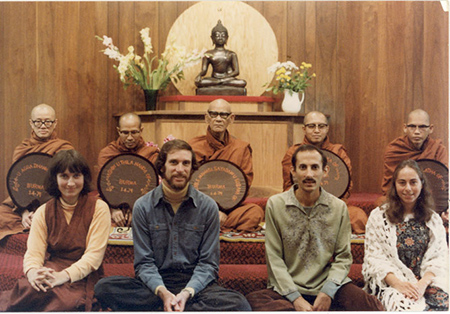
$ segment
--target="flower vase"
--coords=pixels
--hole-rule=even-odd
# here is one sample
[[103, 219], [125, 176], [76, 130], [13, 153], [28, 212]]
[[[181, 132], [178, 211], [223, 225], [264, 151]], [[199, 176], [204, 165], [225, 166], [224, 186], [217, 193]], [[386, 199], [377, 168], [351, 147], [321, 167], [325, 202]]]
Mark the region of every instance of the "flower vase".
[[158, 95], [159, 90], [151, 90], [143, 89], [145, 97], [146, 109], [147, 111], [152, 110], [156, 110], [157, 101]]
[[299, 93], [295, 92], [285, 89], [284, 92], [284, 98], [282, 104], [282, 109], [284, 112], [291, 113], [299, 113], [301, 110], [303, 102], [305, 97], [305, 93], [303, 92], [302, 91], [301, 101], [299, 98]]

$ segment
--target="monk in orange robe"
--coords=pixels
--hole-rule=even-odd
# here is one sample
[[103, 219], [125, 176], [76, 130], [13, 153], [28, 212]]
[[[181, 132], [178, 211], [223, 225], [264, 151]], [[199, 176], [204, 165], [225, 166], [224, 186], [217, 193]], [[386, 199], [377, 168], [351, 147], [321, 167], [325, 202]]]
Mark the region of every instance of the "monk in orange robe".
[[[142, 156], [154, 164], [159, 154], [159, 150], [157, 146], [145, 142], [141, 135], [143, 129], [140, 117], [133, 113], [126, 113], [119, 118], [117, 130], [119, 136], [117, 140], [111, 142], [100, 151], [98, 158], [98, 170], [99, 172], [106, 162], [119, 155], [127, 153], [133, 153]], [[117, 226], [122, 227], [130, 223], [131, 223], [131, 217], [126, 217], [120, 209], [111, 207], [111, 217], [113, 221]]]
[[[192, 139], [189, 142], [193, 149], [200, 164], [212, 160], [224, 160], [229, 161], [237, 165], [245, 173], [250, 188], [253, 180], [252, 149], [249, 143], [236, 138], [230, 135], [227, 129], [228, 125], [234, 122], [235, 115], [231, 111], [231, 107], [229, 103], [222, 99], [217, 99], [210, 103], [209, 107], [205, 115], [205, 119], [208, 126], [206, 135], [199, 136]], [[237, 231], [255, 232], [261, 229], [260, 223], [264, 220], [264, 210], [259, 206], [255, 204], [240, 204], [238, 207], [230, 211], [225, 211], [221, 209], [219, 213], [222, 232]]]
[[[329, 130], [327, 118], [323, 113], [317, 111], [313, 111], [305, 115], [303, 128], [305, 135], [303, 142], [291, 146], [286, 153], [282, 161], [283, 181], [283, 190], [286, 191], [293, 185], [290, 174], [291, 160], [293, 154], [299, 146], [306, 144], [310, 144], [322, 149], [328, 150], [339, 156], [347, 166], [350, 172], [350, 178], [352, 169], [351, 162], [343, 145], [331, 143], [327, 135]], [[360, 234], [365, 233], [365, 226], [367, 222], [367, 214], [361, 208], [354, 206], [348, 206], [349, 215], [353, 234]], [[351, 182], [347, 193], [341, 198], [347, 203], [353, 183]]]
[[394, 170], [401, 161], [409, 159], [417, 160], [422, 159], [429, 159], [436, 160], [444, 164], [448, 167], [448, 151], [440, 139], [432, 139], [429, 135], [433, 133], [434, 125], [430, 123], [430, 119], [428, 113], [420, 108], [409, 113], [407, 121], [404, 125], [404, 131], [405, 135], [396, 139], [389, 143], [385, 151], [384, 160], [384, 172], [382, 186], [383, 195], [385, 195], [390, 186]]
[[[30, 138], [23, 140], [21, 144], [16, 147], [13, 154], [13, 163], [23, 156], [32, 153], [46, 153], [52, 156], [60, 150], [65, 150], [74, 149], [71, 143], [67, 141], [58, 138], [55, 130], [57, 122], [55, 110], [50, 106], [46, 104], [41, 104], [34, 107], [31, 112], [31, 117], [29, 121], [32, 130]], [[0, 240], [6, 236], [23, 232], [30, 229], [34, 212], [26, 209], [22, 210], [17, 208], [10, 197], [9, 197], [0, 204]]]
[[448, 151], [440, 139], [432, 139], [429, 135], [433, 133], [434, 125], [430, 123], [430, 119], [428, 113], [421, 109], [416, 109], [409, 113], [407, 119], [407, 123], [404, 123], [404, 136], [399, 137], [392, 141], [386, 148], [384, 158], [384, 166], [382, 183], [381, 188], [383, 195], [376, 200], [375, 205], [379, 206], [385, 202], [386, 198], [386, 194], [391, 184], [393, 173], [398, 164], [404, 160], [411, 159], [415, 160], [424, 159], [429, 159], [436, 160], [444, 164], [448, 167]]

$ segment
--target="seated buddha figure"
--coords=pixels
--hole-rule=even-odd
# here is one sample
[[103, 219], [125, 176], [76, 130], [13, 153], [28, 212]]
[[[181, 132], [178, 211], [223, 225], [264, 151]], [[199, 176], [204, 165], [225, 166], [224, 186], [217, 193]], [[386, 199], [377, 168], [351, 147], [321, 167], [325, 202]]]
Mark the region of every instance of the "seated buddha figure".
[[[196, 95], [246, 95], [246, 81], [241, 79], [236, 78], [239, 74], [239, 68], [237, 55], [235, 52], [225, 49], [225, 45], [228, 39], [228, 32], [219, 19], [216, 26], [212, 29], [211, 38], [215, 47], [213, 49], [206, 52], [202, 60], [202, 66], [201, 71], [197, 76], [195, 80], [195, 85], [197, 86]], [[204, 77], [207, 73], [210, 64], [212, 68], [212, 73], [211, 77]]]

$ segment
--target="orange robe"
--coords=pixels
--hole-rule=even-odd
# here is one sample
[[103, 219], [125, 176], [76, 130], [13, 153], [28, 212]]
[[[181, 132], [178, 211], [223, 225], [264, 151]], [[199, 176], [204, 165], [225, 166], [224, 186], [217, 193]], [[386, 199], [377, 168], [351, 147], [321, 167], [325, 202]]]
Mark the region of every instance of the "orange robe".
[[[57, 138], [56, 132], [53, 132], [51, 136], [48, 140], [43, 140], [37, 137], [33, 131], [30, 138], [23, 140], [21, 144], [16, 147], [13, 154], [13, 163], [23, 156], [28, 154], [37, 152], [46, 153], [52, 156], [59, 151], [64, 150], [75, 149], [70, 142]], [[24, 232], [22, 224], [22, 219], [21, 212], [17, 211], [17, 208], [10, 197], [9, 197], [0, 204], [0, 240], [9, 235]]]
[[401, 161], [409, 159], [417, 160], [422, 159], [431, 159], [436, 160], [444, 164], [448, 167], [448, 149], [443, 145], [441, 140], [428, 137], [423, 144], [421, 149], [417, 150], [411, 143], [406, 135], [396, 139], [390, 143], [388, 145], [385, 151], [384, 160], [384, 169], [382, 185], [382, 189], [383, 195], [386, 195], [391, 183], [392, 177], [396, 167]]
[[[189, 142], [195, 152], [197, 161], [201, 164], [207, 161], [214, 160], [224, 160], [232, 162], [238, 166], [245, 174], [250, 188], [253, 180], [252, 149], [249, 143], [236, 138], [232, 136], [226, 130], [224, 140], [220, 141], [213, 137], [208, 126], [207, 134], [193, 138]], [[252, 232], [262, 229], [259, 225], [264, 219], [264, 210], [259, 206], [255, 204], [241, 204], [230, 212], [226, 212], [228, 217], [221, 230], [225, 232], [234, 231], [245, 231]]]
[[154, 146], [148, 146], [145, 142], [142, 137], [139, 138], [137, 146], [133, 149], [128, 149], [123, 143], [119, 137], [117, 140], [111, 142], [105, 147], [100, 151], [98, 158], [98, 171], [102, 170], [101, 169], [108, 160], [121, 154], [129, 153], [133, 153], [141, 156], [147, 159], [154, 164], [159, 154], [159, 149]]
[[[307, 144], [314, 145], [307, 140], [306, 136], [302, 143], [295, 144], [288, 149], [282, 161], [283, 183], [283, 190], [286, 191], [294, 184], [291, 180], [290, 168], [292, 164], [291, 160], [294, 153], [299, 146]], [[368, 218], [364, 210], [358, 207], [349, 205], [348, 208], [352, 230], [353, 233], [358, 234], [365, 233], [365, 228]], [[348, 167], [351, 178], [352, 172], [352, 168], [350, 159], [347, 154], [345, 147], [340, 144], [332, 144], [327, 136], [322, 144], [320, 148], [328, 150], [334, 153], [340, 157]], [[350, 191], [353, 185], [351, 180], [348, 192], [341, 198], [347, 203], [348, 198], [350, 197]]]

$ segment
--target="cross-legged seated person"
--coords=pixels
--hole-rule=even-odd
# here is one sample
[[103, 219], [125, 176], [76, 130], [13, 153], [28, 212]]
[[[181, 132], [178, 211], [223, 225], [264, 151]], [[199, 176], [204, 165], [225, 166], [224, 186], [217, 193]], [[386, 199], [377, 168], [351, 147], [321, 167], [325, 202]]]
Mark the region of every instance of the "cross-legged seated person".
[[[251, 186], [253, 179], [252, 149], [249, 143], [234, 137], [228, 132], [227, 127], [234, 122], [235, 115], [231, 111], [231, 107], [229, 103], [223, 99], [216, 99], [210, 103], [209, 107], [205, 115], [205, 120], [208, 126], [206, 135], [199, 136], [192, 139], [189, 142], [193, 149], [200, 164], [212, 160], [224, 160], [232, 162], [238, 166], [245, 174], [249, 187]], [[246, 231], [251, 232], [261, 230], [260, 224], [264, 219], [264, 210], [256, 204], [252, 204], [248, 203], [244, 204], [240, 203], [234, 210], [225, 212], [220, 210], [220, 218], [221, 230], [225, 232], [234, 231]]]
[[400, 163], [393, 173], [391, 186], [387, 195], [387, 201], [384, 205], [373, 210], [370, 214], [365, 241], [365, 254], [363, 266], [363, 273], [366, 284], [365, 289], [380, 298], [382, 302], [388, 311], [414, 311], [435, 310], [448, 311], [449, 307], [448, 266], [448, 250], [445, 233], [441, 218], [433, 209], [434, 205], [427, 181], [422, 171], [414, 160], [409, 159]]
[[162, 178], [162, 184], [137, 200], [133, 209], [133, 229], [135, 278], [119, 276], [104, 278], [95, 286], [95, 294], [103, 307], [118, 311], [155, 311], [159, 310], [170, 311], [245, 311], [251, 309], [244, 296], [237, 292], [220, 287], [216, 282], [219, 268], [219, 220], [217, 204], [208, 196], [195, 189], [189, 182], [192, 172], [198, 168], [193, 150], [187, 143], [181, 140], [173, 140], [164, 144], [156, 162], [157, 171]]
[[93, 195], [88, 194], [91, 190], [91, 173], [86, 160], [77, 152], [73, 150], [63, 150], [55, 155], [51, 161], [45, 182], [45, 189], [53, 198], [37, 209], [32, 223], [23, 265], [25, 277], [20, 279], [12, 290], [1, 292], [0, 297], [0, 311], [90, 311], [93, 302], [94, 286], [102, 273], [98, 270], [101, 266], [108, 240], [110, 224], [110, 213], [107, 204]]
[[327, 160], [320, 149], [312, 145], [302, 145], [293, 153], [291, 173], [298, 182], [287, 191], [269, 198], [266, 209], [266, 252], [268, 271], [268, 289], [249, 293], [247, 298], [254, 311], [327, 311], [332, 308], [353, 311], [370, 311], [383, 310], [383, 306], [375, 297], [368, 294], [352, 283], [351, 279], [347, 277], [352, 261], [350, 246], [351, 229], [348, 212], [344, 202], [330, 194], [320, 187], [321, 180], [328, 171]]
[[[303, 142], [295, 144], [288, 149], [282, 161], [283, 179], [283, 191], [288, 190], [293, 184], [291, 177], [290, 171], [292, 155], [299, 146], [307, 144], [313, 145], [321, 149], [325, 149], [334, 153], [342, 159], [348, 168], [351, 176], [352, 170], [351, 161], [344, 146], [340, 144], [331, 143], [331, 142], [328, 136], [329, 127], [327, 117], [322, 112], [316, 111], [312, 111], [305, 115], [303, 129], [305, 134]], [[346, 205], [349, 212], [351, 226], [353, 234], [360, 234], [365, 233], [365, 226], [367, 222], [367, 215], [364, 210], [358, 207], [350, 205]], [[350, 196], [350, 192], [353, 185], [353, 181], [350, 181], [349, 191], [341, 198], [347, 203]]]

